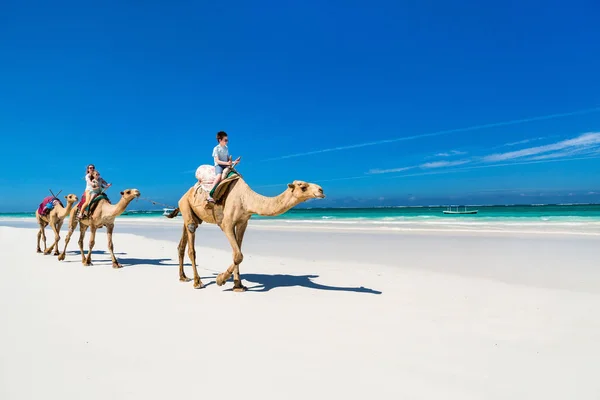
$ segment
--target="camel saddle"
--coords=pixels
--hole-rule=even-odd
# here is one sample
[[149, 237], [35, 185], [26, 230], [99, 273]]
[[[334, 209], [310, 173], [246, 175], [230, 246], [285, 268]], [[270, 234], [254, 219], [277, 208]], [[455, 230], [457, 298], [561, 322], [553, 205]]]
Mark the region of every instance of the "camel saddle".
[[[106, 193], [101, 193], [93, 198], [90, 203], [86, 208], [85, 211], [90, 215], [94, 212], [100, 200], [105, 199], [110, 205], [111, 203]], [[85, 201], [85, 193], [84, 193], [81, 200], [78, 204], [77, 207], [80, 212], [82, 206]]]
[[220, 204], [225, 198], [232, 183], [241, 178], [241, 175], [231, 167], [226, 168], [223, 172], [222, 179], [217, 186], [218, 187], [213, 188], [216, 176], [215, 167], [211, 165], [201, 165], [196, 171], [196, 177], [198, 181], [194, 186], [195, 188], [195, 192], [194, 197], [197, 197], [200, 190], [204, 193], [203, 199], [204, 201], [209, 194], [214, 199], [217, 204]]
[[64, 207], [64, 206], [61, 201], [57, 198], [53, 196], [46, 196], [40, 204], [38, 208], [38, 214], [42, 216], [46, 215], [54, 208], [57, 203]]

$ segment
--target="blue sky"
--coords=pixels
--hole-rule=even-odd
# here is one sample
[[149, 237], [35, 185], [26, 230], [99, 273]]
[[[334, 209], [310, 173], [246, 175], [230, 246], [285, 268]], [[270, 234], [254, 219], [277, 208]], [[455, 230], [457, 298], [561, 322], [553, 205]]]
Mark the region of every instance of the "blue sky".
[[[263, 194], [274, 195], [296, 178], [322, 184], [329, 199], [312, 205], [380, 205], [433, 203], [537, 203], [551, 201], [600, 202], [600, 30], [596, 20], [600, 4], [591, 0], [564, 2], [520, 1], [483, 4], [479, 2], [309, 1], [299, 2], [107, 1], [96, 4], [71, 1], [8, 1], [0, 13], [0, 127], [3, 149], [0, 159], [0, 211], [33, 210], [50, 189], [82, 195], [85, 165], [92, 162], [114, 186], [107, 192], [117, 199], [119, 190], [135, 187], [154, 200], [172, 204], [193, 184], [196, 166], [210, 163], [217, 130], [229, 132], [231, 154], [244, 157], [239, 168], [250, 185]], [[135, 208], [150, 206], [140, 201]]]

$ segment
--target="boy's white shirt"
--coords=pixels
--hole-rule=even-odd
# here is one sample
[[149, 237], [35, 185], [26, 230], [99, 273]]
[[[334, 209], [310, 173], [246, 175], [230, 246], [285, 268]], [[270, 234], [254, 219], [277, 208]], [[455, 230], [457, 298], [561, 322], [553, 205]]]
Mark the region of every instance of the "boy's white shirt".
[[[217, 157], [219, 161], [225, 162], [229, 161], [229, 155], [228, 148], [227, 144], [226, 146], [217, 145], [213, 150], [212, 156], [214, 161], [214, 158]], [[215, 166], [218, 165], [215, 160]]]

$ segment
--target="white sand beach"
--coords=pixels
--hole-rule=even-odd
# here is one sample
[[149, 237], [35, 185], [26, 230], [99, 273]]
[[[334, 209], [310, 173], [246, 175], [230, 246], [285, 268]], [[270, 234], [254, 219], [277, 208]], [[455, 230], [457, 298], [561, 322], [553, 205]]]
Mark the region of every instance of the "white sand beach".
[[[123, 269], [112, 269], [104, 229], [97, 235], [92, 267], [82, 267], [75, 234], [65, 261], [35, 253], [35, 228], [0, 226], [0, 399], [180, 399], [184, 398], [329, 399], [600, 399], [600, 384], [596, 377], [600, 364], [600, 236], [522, 233], [442, 232], [387, 232], [376, 234], [340, 230], [284, 228], [252, 223], [246, 236], [241, 274], [249, 292], [233, 293], [231, 282], [218, 288], [214, 275], [225, 270], [232, 260], [229, 247], [222, 233], [214, 226], [201, 226], [197, 235], [197, 259], [205, 289], [194, 290], [191, 283], [178, 282], [176, 241], [180, 227], [176, 224], [155, 225], [117, 221], [113, 242]], [[192, 274], [186, 257], [186, 273]]]

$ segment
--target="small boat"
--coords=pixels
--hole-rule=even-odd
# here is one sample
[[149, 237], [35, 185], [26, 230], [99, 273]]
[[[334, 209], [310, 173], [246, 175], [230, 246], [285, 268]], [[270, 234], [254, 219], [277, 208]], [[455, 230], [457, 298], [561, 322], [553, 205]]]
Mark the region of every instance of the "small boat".
[[464, 210], [459, 210], [457, 206], [455, 211], [450, 208], [452, 207], [448, 207], [448, 210], [444, 210], [443, 213], [446, 214], [477, 214], [478, 210], [467, 210], [465, 205]]
[[163, 208], [163, 216], [167, 216], [172, 212], [175, 210], [172, 208]]

